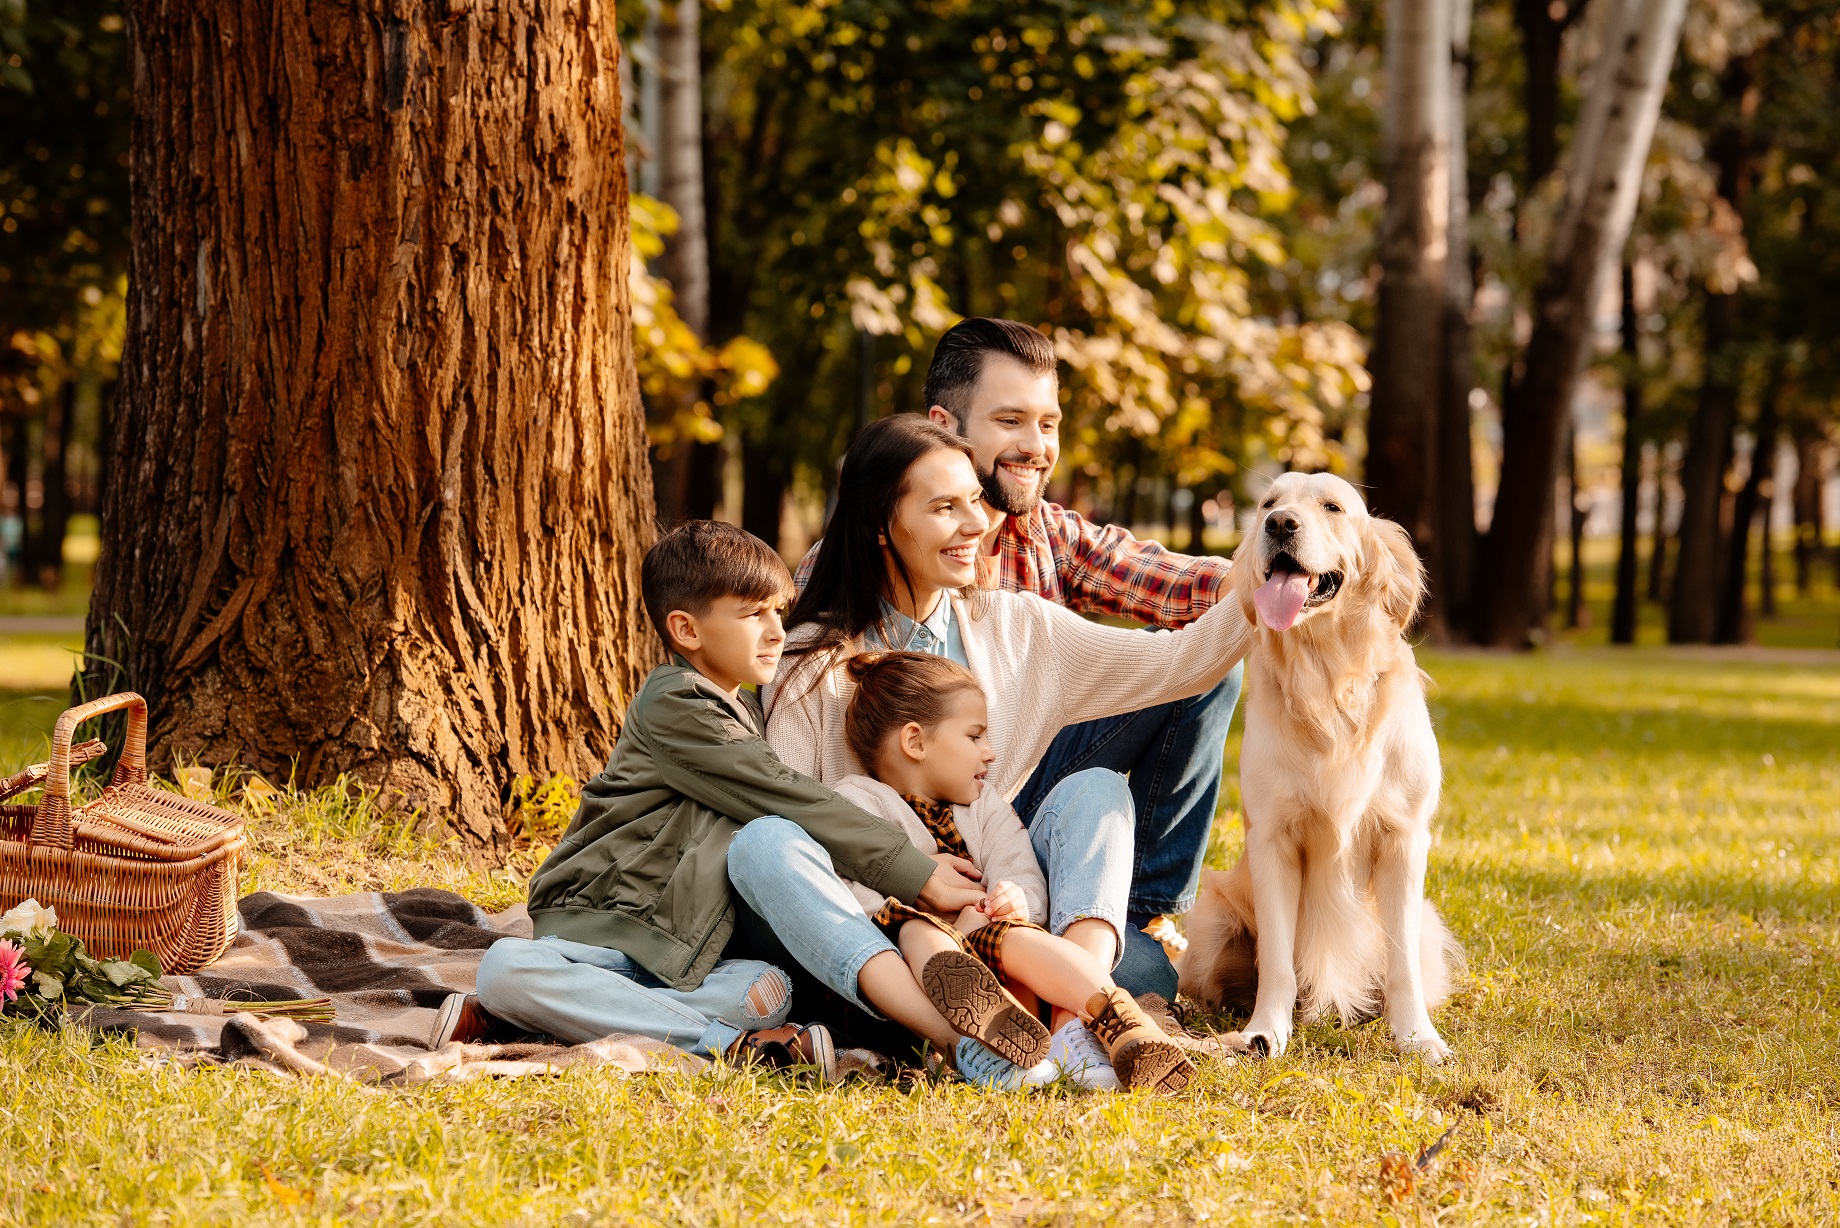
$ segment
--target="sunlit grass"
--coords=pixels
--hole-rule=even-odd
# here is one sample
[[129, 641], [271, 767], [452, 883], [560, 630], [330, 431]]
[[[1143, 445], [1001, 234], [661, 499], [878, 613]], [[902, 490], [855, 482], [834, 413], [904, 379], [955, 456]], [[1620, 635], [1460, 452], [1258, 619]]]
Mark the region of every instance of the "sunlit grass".
[[[590, 1071], [546, 1080], [377, 1091], [330, 1081], [154, 1067], [126, 1047], [0, 1025], [0, 1220], [15, 1223], [989, 1224], [1177, 1223], [1828, 1224], [1840, 1216], [1840, 1100], [1836, 900], [1840, 861], [1840, 666], [1687, 658], [1659, 651], [1569, 650], [1546, 655], [1424, 654], [1448, 777], [1429, 889], [1468, 948], [1473, 972], [1438, 1020], [1458, 1053], [1443, 1069], [1396, 1057], [1379, 1027], [1307, 1026], [1279, 1062], [1205, 1067], [1200, 1085], [1180, 1101], [1092, 1095], [988, 1096], [946, 1084], [816, 1090], [755, 1074], [626, 1077]], [[517, 874], [466, 869], [458, 852], [351, 789], [280, 795], [256, 808], [251, 883], [288, 890], [446, 884], [495, 907], [518, 898]], [[1447, 1149], [1396, 1203], [1382, 1188], [1382, 1155], [1417, 1151], [1454, 1127]], [[1216, 864], [1234, 856], [1239, 834], [1230, 812], [1217, 827]], [[235, 802], [245, 782], [219, 774], [219, 797]], [[0, 740], [27, 741], [0, 716]]]

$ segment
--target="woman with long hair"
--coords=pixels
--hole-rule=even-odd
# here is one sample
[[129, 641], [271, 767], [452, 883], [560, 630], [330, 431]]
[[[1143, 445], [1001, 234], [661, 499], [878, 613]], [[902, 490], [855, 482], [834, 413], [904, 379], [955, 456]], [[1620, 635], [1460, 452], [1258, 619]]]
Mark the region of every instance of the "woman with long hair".
[[[978, 547], [988, 524], [980, 485], [966, 442], [917, 415], [896, 415], [865, 426], [843, 460], [835, 506], [808, 581], [789, 616], [786, 665], [765, 695], [769, 742], [788, 767], [828, 783], [864, 773], [843, 732], [854, 684], [844, 662], [861, 651], [908, 650], [942, 654], [969, 668], [989, 699], [988, 745], [995, 756], [980, 805], [1010, 805], [1062, 727], [1204, 693], [1222, 680], [1250, 647], [1250, 630], [1238, 605], [1218, 604], [1182, 630], [1149, 632], [1099, 625], [1036, 596], [978, 588]], [[1064, 778], [1028, 820], [1029, 834], [1050, 886], [1048, 928], [1089, 950], [1103, 968], [1114, 968], [1123, 949], [1126, 907], [1134, 863], [1132, 800], [1123, 776], [1095, 768]], [[772, 854], [731, 859], [731, 878], [746, 899], [768, 898]], [[870, 940], [854, 925], [839, 928], [839, 941]]]

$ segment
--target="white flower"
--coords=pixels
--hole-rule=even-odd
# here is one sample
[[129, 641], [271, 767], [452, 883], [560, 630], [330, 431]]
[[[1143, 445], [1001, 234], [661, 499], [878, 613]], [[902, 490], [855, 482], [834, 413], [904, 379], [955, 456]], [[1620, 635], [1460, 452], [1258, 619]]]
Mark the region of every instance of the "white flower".
[[10, 935], [28, 938], [41, 936], [56, 928], [58, 921], [54, 908], [42, 906], [34, 899], [27, 899], [0, 917], [0, 935]]

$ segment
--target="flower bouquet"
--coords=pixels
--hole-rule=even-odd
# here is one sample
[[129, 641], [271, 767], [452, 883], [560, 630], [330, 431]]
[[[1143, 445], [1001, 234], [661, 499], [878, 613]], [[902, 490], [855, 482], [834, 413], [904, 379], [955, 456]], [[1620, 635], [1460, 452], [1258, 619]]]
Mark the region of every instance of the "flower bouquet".
[[327, 997], [278, 1001], [238, 1001], [176, 996], [162, 985], [160, 960], [149, 950], [136, 950], [128, 960], [96, 960], [78, 939], [57, 928], [56, 911], [31, 899], [0, 916], [0, 1012], [44, 1022], [55, 1021], [68, 1006], [100, 1005], [131, 1010], [212, 1014], [249, 1013], [263, 1017], [284, 1016], [307, 1022], [332, 1022], [333, 1006]]

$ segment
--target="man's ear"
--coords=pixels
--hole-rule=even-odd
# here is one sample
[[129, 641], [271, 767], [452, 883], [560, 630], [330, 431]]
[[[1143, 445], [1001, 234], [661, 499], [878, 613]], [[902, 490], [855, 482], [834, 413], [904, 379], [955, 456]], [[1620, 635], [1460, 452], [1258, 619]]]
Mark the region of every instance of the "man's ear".
[[928, 411], [929, 421], [949, 431], [956, 436], [962, 434], [961, 426], [957, 418], [950, 411], [939, 405], [932, 405]]
[[925, 732], [920, 723], [909, 721], [897, 731], [897, 745], [902, 754], [913, 762], [922, 762], [926, 756]]
[[666, 623], [667, 637], [677, 651], [700, 650], [700, 633], [693, 615], [681, 610], [672, 610], [667, 614]]
[[1406, 530], [1395, 521], [1370, 516], [1365, 533], [1364, 567], [1374, 587], [1378, 607], [1403, 631], [1410, 627], [1426, 594], [1426, 572]]

